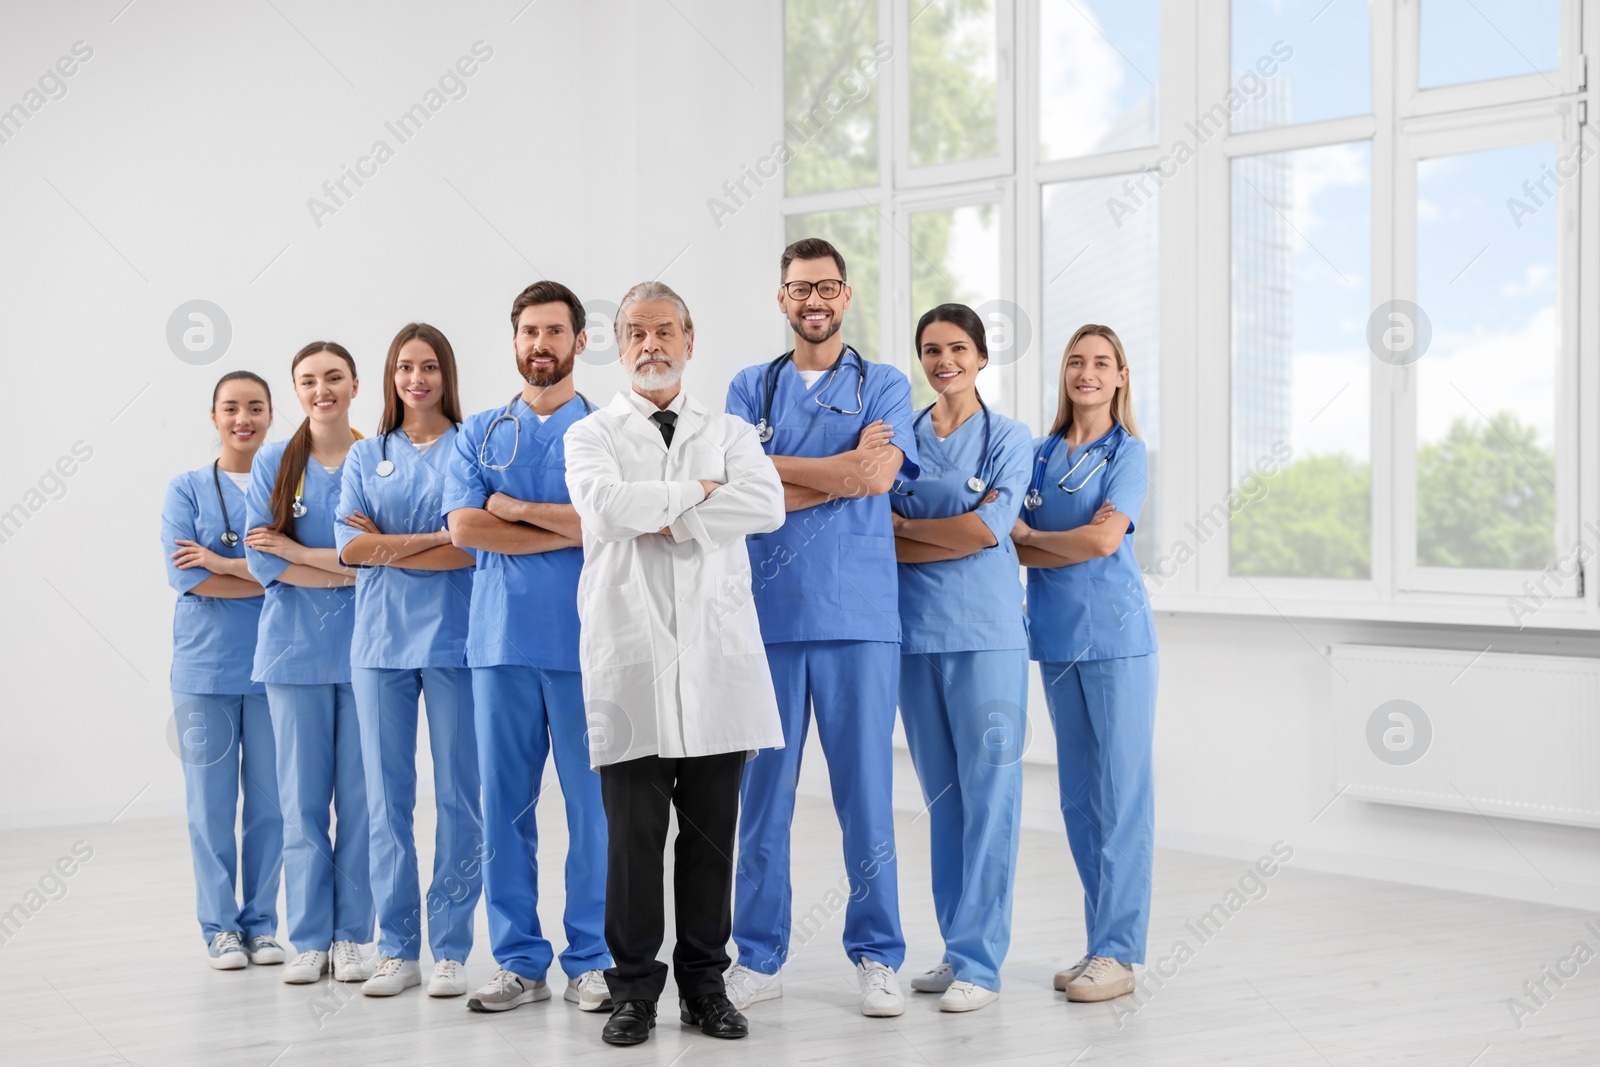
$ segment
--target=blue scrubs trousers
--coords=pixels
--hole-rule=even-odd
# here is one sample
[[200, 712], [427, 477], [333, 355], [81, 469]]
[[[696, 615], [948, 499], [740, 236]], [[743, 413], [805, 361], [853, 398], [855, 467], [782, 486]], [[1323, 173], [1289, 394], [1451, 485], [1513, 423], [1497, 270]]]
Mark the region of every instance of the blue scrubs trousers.
[[1014, 877], [1020, 834], [1022, 778], [1020, 761], [1025, 747], [1028, 670], [1026, 649], [912, 654], [901, 656], [900, 708], [910, 752], [928, 808], [935, 912], [955, 979], [999, 991], [1000, 968], [1009, 947]]
[[[327, 950], [336, 939], [365, 943], [372, 940], [374, 913], [369, 866], [370, 844], [369, 816], [357, 713], [350, 684], [288, 684], [268, 682], [266, 688], [276, 742], [279, 793], [284, 825], [283, 864], [289, 939], [298, 951]], [[337, 818], [337, 842], [330, 840], [330, 807]]]
[[741, 812], [733, 930], [741, 964], [764, 974], [777, 974], [790, 953], [792, 893], [790, 859], [791, 831], [801, 759], [813, 712], [828, 767], [834, 805], [841, 827], [850, 891], [842, 941], [852, 963], [867, 957], [898, 970], [906, 949], [900, 923], [892, 803], [892, 739], [900, 660], [898, 643], [871, 641], [776, 642], [765, 646], [787, 747], [763, 750], [746, 765], [741, 790]]
[[550, 942], [543, 936], [538, 915], [538, 835], [535, 811], [547, 755], [552, 751], [564, 799], [569, 837], [565, 868], [566, 901], [564, 919], [567, 947], [559, 959], [568, 978], [613, 965], [604, 940], [604, 905], [607, 870], [607, 829], [598, 774], [590, 768], [586, 711], [580, 673], [521, 666], [491, 666], [471, 669], [483, 796], [485, 851], [483, 874], [491, 944], [498, 966], [529, 980], [544, 980], [554, 954]]
[[[197, 915], [207, 944], [218, 931], [239, 931], [244, 939], [277, 935], [277, 900], [282, 862], [283, 823], [279, 803], [273, 730], [265, 695], [173, 693], [175, 718], [185, 781], [186, 806], [197, 893]], [[242, 790], [242, 842], [236, 841], [235, 830]]]
[[1048, 706], [1056, 735], [1062, 811], [1070, 846], [1085, 894], [1085, 918], [1089, 953], [1129, 964], [1144, 963], [1152, 884], [1153, 825], [1152, 748], [1157, 676], [1157, 654], [1041, 666]]
[[425, 697], [437, 813], [432, 881], [427, 898], [426, 926], [432, 959], [465, 962], [472, 947], [474, 911], [481, 892], [482, 826], [479, 804], [479, 777], [470, 670], [466, 668], [382, 669], [355, 667], [351, 672], [359, 719], [371, 826], [371, 871], [381, 956], [419, 960], [423, 922], [414, 827], [416, 796], [416, 752], [419, 692]]

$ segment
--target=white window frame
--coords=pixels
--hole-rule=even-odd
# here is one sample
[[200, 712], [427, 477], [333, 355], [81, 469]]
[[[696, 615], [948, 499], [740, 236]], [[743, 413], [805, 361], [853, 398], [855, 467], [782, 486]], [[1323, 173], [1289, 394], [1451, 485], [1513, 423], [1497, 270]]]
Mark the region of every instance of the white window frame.
[[[893, 180], [897, 189], [925, 188], [1012, 175], [1015, 171], [1016, 109], [1015, 103], [1016, 39], [1015, 0], [994, 0], [996, 44], [996, 154], [988, 158], [916, 167], [910, 165], [910, 28], [913, 3], [901, 0], [892, 4], [895, 55], [905, 60], [894, 65], [892, 123], [888, 128], [893, 139]], [[913, 0], [920, 11], [935, 0]]]

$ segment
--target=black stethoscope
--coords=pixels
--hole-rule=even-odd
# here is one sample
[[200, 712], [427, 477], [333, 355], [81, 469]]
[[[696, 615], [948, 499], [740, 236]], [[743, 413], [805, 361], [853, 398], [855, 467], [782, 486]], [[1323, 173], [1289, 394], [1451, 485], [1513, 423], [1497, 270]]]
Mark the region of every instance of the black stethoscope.
[[[520, 447], [520, 419], [513, 413], [514, 405], [522, 396], [520, 392], [508, 402], [503, 411], [492, 420], [486, 429], [478, 451], [479, 464], [486, 469], [497, 471], [505, 471], [514, 463]], [[504, 464], [493, 464], [487, 462], [485, 453], [495, 427], [500, 423], [507, 420], [511, 421], [514, 429], [514, 441], [511, 456]], [[583, 403], [586, 415], [594, 412], [595, 408], [581, 392], [575, 392], [575, 396]]]
[[[1088, 446], [1078, 460], [1057, 482], [1057, 488], [1069, 494], [1074, 494], [1081, 490], [1095, 474], [1114, 460], [1117, 451], [1126, 435], [1121, 425], [1116, 423], [1104, 436]], [[1023, 506], [1029, 511], [1037, 510], [1043, 503], [1042, 488], [1045, 470], [1056, 447], [1064, 437], [1064, 431], [1059, 431], [1049, 438], [1036, 461], [1029, 488], [1024, 497]], [[1070, 488], [1066, 483], [1078, 470], [1091, 454], [1114, 437], [1107, 447], [1105, 457], [1082, 478], [1076, 486]]]
[[213, 475], [214, 485], [224, 525], [224, 531], [220, 538], [221, 543], [226, 547], [232, 548], [237, 546], [240, 539], [238, 534], [233, 530], [220, 483], [219, 460], [213, 460]]
[[[969, 490], [981, 494], [987, 490], [989, 484], [983, 476], [989, 466], [991, 439], [991, 420], [990, 411], [980, 397], [978, 400], [983, 418], [984, 429], [983, 442], [976, 473], [967, 479], [965, 484]], [[919, 422], [930, 415], [932, 404], [917, 414], [913, 422], [913, 438]], [[898, 495], [909, 496], [914, 495], [914, 490], [899, 491]]]
[[[845, 344], [841, 353], [829, 370], [827, 379], [818, 391], [815, 400], [818, 405], [841, 415], [858, 415], [863, 410], [862, 401], [865, 373], [865, 360], [849, 344]], [[827, 393], [841, 365], [853, 354], [857, 362], [858, 381], [855, 410], [847, 410], [825, 402], [823, 398]], [[784, 364], [793, 360], [793, 349], [770, 362], [765, 370], [763, 401], [761, 417], [756, 427], [759, 440], [764, 444], [770, 441], [774, 435], [775, 429], [770, 420], [776, 389], [777, 378]]]

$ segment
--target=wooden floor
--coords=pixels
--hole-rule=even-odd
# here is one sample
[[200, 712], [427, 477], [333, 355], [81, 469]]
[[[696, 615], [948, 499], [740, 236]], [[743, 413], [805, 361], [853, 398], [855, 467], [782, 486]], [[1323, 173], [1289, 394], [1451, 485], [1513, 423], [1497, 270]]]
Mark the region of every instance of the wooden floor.
[[[795, 915], [817, 906], [818, 933], [794, 946], [782, 999], [753, 1007], [749, 1040], [720, 1043], [678, 1025], [670, 1009], [652, 1041], [634, 1050], [601, 1044], [602, 1016], [581, 1013], [558, 997], [497, 1016], [473, 1015], [462, 999], [432, 1000], [415, 990], [394, 999], [368, 999], [344, 984], [286, 987], [273, 966], [226, 973], [209, 971], [196, 925], [185, 829], [180, 820], [122, 820], [114, 824], [19, 831], [0, 836], [0, 909], [17, 902], [80, 840], [94, 855], [52, 894], [0, 948], [0, 1065], [75, 1065], [524, 1064], [924, 1064], [1067, 1064], [1454, 1065], [1600, 1064], [1600, 958], [1589, 961], [1539, 1006], [1522, 989], [1582, 943], [1600, 950], [1600, 918], [1575, 911], [1282, 868], [1259, 888], [1246, 878], [1244, 862], [1176, 853], [1158, 853], [1149, 960], [1138, 1001], [1072, 1006], [1050, 988], [1051, 974], [1083, 951], [1079, 892], [1060, 833], [1025, 832], [1011, 948], [1000, 1002], [970, 1015], [940, 1015], [933, 996], [911, 995], [908, 981], [941, 955], [929, 895], [926, 819], [900, 818], [901, 900], [910, 952], [900, 976], [909, 1001], [903, 1018], [879, 1021], [858, 1015], [853, 975], [839, 945], [843, 913], [828, 915], [830, 895], [842, 876], [837, 827], [824, 802], [803, 798], [796, 825]], [[546, 850], [544, 928], [560, 931], [561, 806], [552, 789], [539, 817]], [[493, 971], [481, 907], [477, 943], [467, 968], [474, 987]], [[1199, 933], [1197, 922], [1214, 904], [1238, 908]], [[1516, 1025], [1507, 1001], [1518, 996], [1533, 1013]], [[1191, 952], [1164, 965], [1165, 979], [1153, 972], [1181, 940]]]

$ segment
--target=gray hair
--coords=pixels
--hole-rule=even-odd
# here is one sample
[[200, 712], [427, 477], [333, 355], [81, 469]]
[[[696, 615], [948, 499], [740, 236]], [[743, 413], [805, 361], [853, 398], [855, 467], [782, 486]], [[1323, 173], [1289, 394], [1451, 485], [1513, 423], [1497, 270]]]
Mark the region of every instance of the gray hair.
[[630, 288], [621, 300], [613, 324], [614, 334], [620, 347], [626, 347], [624, 325], [627, 308], [632, 304], [648, 301], [665, 301], [675, 305], [685, 335], [692, 337], [694, 332], [693, 321], [685, 302], [674, 290], [662, 282], [652, 280], [639, 283]]

